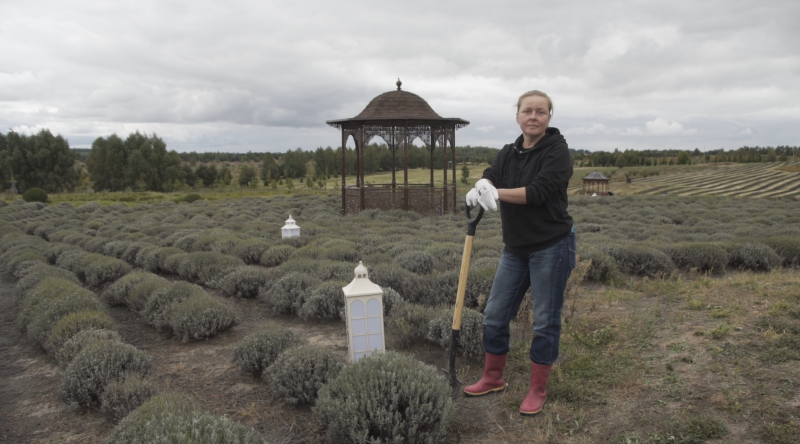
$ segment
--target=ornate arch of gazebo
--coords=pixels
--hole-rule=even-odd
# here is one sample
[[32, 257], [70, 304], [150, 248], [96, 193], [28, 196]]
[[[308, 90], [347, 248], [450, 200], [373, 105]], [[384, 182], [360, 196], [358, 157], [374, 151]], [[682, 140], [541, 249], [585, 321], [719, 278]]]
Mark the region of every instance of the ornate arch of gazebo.
[[[415, 94], [400, 89], [402, 84], [398, 78], [397, 90], [384, 93], [374, 98], [360, 114], [352, 118], [326, 121], [328, 125], [341, 130], [342, 140], [342, 214], [352, 214], [368, 209], [401, 209], [427, 215], [442, 214], [456, 211], [456, 181], [455, 130], [469, 125], [468, 121], [458, 118], [443, 118], [436, 113], [425, 100]], [[381, 137], [387, 144], [392, 156], [392, 179], [390, 184], [366, 184], [364, 177], [364, 150], [375, 136]], [[430, 154], [430, 184], [408, 184], [408, 155], [409, 147], [417, 137], [425, 144]], [[347, 141], [351, 136], [354, 140], [356, 152], [356, 184], [347, 185], [345, 178], [345, 149]], [[434, 151], [438, 145], [442, 150], [443, 187], [437, 188], [434, 184]], [[402, 156], [399, 160], [403, 163], [403, 183], [398, 185], [396, 177], [398, 150]], [[452, 183], [448, 183], [448, 161], [452, 161]]]

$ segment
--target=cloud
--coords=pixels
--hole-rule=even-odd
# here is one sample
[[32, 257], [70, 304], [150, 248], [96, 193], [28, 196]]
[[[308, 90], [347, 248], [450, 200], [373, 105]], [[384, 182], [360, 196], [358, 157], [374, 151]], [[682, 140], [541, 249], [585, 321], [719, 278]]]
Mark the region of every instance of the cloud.
[[582, 127], [572, 128], [565, 131], [565, 134], [570, 135], [587, 135], [606, 134], [610, 132], [605, 125], [597, 123], [593, 123], [590, 127]]
[[645, 124], [646, 132], [653, 135], [668, 135], [684, 133], [692, 133], [693, 130], [685, 131], [682, 124], [676, 121], [670, 122], [658, 116], [655, 120], [649, 121]]
[[[800, 32], [793, 19], [800, 15], [800, 2], [765, 3], [752, 0], [739, 2], [675, 0], [668, 5], [630, 0], [610, 0], [602, 5], [585, 0], [557, 3], [507, 0], [485, 5], [444, 0], [436, 3], [408, 0], [402, 8], [364, 0], [279, 2], [146, 0], [127, 2], [5, 0], [0, 7], [0, 126], [56, 129], [73, 144], [133, 128], [159, 129], [170, 147], [183, 150], [236, 150], [267, 145], [274, 150], [336, 144], [339, 136], [324, 124], [325, 120], [353, 117], [376, 95], [393, 89], [397, 76], [403, 80], [403, 89], [422, 95], [440, 115], [468, 119], [472, 125], [458, 132], [459, 144], [501, 146], [517, 137], [513, 105], [522, 92], [536, 88], [548, 92], [555, 101], [554, 125], [564, 128], [572, 143], [614, 148], [636, 140], [636, 148], [692, 147], [699, 142], [735, 149], [741, 128], [758, 128], [758, 145], [786, 144], [800, 139], [800, 90], [795, 83], [800, 61], [796, 46]], [[566, 20], [532, 20], [546, 5], [547, 17], [570, 17]]]

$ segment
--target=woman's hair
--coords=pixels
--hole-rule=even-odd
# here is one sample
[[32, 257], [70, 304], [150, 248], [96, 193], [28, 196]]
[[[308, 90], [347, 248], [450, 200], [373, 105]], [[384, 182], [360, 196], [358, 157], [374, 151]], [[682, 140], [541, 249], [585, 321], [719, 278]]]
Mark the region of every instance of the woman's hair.
[[532, 90], [522, 94], [519, 98], [517, 104], [517, 112], [519, 112], [522, 100], [527, 97], [532, 96], [540, 96], [546, 98], [548, 102], [550, 114], [552, 115], [554, 109], [552, 99], [545, 93], [538, 90]]

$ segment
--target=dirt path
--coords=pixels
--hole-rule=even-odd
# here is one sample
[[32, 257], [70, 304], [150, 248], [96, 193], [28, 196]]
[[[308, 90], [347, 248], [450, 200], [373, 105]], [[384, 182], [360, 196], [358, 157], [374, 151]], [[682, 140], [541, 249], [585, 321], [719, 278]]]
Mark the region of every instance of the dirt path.
[[26, 339], [17, 326], [16, 321], [17, 308], [13, 297], [14, 279], [4, 274], [0, 280], [0, 443], [100, 443], [113, 425], [99, 414], [82, 412], [71, 409], [58, 394], [62, 371], [58, 367], [55, 362]]

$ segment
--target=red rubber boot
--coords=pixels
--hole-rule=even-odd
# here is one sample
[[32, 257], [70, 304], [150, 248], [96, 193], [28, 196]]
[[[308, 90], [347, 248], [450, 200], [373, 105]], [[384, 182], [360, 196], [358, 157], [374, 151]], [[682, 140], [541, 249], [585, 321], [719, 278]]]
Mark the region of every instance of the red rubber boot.
[[520, 407], [520, 414], [524, 416], [532, 416], [538, 414], [543, 408], [546, 398], [546, 386], [550, 373], [552, 365], [541, 365], [531, 362], [531, 376], [529, 390]]
[[495, 392], [500, 392], [504, 390], [507, 384], [503, 378], [503, 372], [506, 364], [507, 356], [494, 355], [486, 352], [485, 357], [485, 369], [482, 378], [475, 384], [468, 386], [463, 389], [466, 396], [474, 397], [486, 395]]

